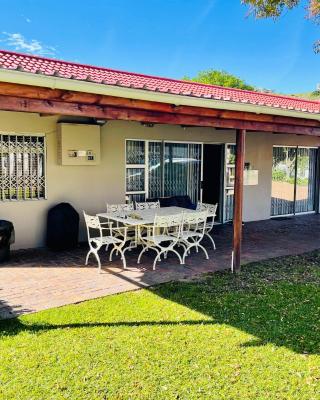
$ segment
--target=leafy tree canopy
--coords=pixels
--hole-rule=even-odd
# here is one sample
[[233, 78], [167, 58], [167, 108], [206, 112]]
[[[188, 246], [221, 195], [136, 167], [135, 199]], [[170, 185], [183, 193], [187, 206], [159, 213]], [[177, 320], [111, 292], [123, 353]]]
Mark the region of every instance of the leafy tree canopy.
[[[285, 10], [292, 9], [300, 4], [304, 2], [304, 0], [240, 0], [245, 4], [249, 5], [250, 9], [250, 13], [254, 14], [258, 18], [266, 18], [270, 17], [274, 18], [278, 18]], [[312, 19], [317, 23], [320, 23], [320, 0], [307, 0], [307, 16]], [[320, 40], [315, 42], [314, 47], [316, 52], [320, 52]]]
[[201, 71], [193, 78], [186, 76], [182, 78], [184, 80], [198, 82], [206, 84], [216, 85], [225, 87], [229, 87], [248, 90], [255, 90], [254, 86], [247, 84], [244, 80], [225, 71], [221, 71], [212, 69], [208, 69], [210, 70]]

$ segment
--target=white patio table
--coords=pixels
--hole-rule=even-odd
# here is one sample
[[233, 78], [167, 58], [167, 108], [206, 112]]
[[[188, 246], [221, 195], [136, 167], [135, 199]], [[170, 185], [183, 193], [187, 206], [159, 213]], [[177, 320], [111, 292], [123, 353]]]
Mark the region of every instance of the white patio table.
[[[121, 223], [128, 227], [135, 227], [135, 243], [126, 249], [136, 247], [139, 243], [139, 227], [142, 225], [152, 225], [154, 222], [155, 215], [166, 216], [178, 214], [183, 212], [186, 213], [195, 212], [195, 210], [188, 209], [180, 207], [173, 206], [171, 207], [164, 207], [155, 209], [139, 210], [129, 211], [125, 211], [110, 213], [98, 213], [97, 216], [103, 218]], [[208, 214], [208, 218], [214, 217], [214, 215]]]

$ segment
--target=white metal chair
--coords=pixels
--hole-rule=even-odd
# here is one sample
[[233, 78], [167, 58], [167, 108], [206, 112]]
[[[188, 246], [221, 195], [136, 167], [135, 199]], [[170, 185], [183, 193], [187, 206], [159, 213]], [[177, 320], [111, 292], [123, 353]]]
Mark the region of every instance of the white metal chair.
[[161, 254], [166, 258], [168, 252], [172, 252], [176, 254], [181, 264], [183, 264], [183, 260], [181, 256], [174, 248], [179, 243], [182, 226], [183, 218], [183, 213], [166, 216], [155, 216], [154, 223], [153, 225], [143, 225], [142, 228], [145, 229], [145, 234], [140, 234], [140, 240], [143, 248], [139, 255], [137, 263], [139, 264], [143, 253], [151, 249], [157, 253], [153, 263], [153, 270], [155, 270], [157, 261], [161, 261]]
[[160, 208], [160, 204], [159, 199], [158, 201], [152, 202], [135, 202], [136, 210], [145, 210], [154, 209], [158, 209]]
[[210, 216], [207, 220], [204, 235], [209, 238], [213, 246], [213, 249], [216, 250], [216, 247], [214, 239], [212, 238], [211, 234], [210, 234], [214, 226], [214, 223], [216, 215], [218, 204], [198, 203], [197, 206], [197, 210], [199, 211], [203, 211], [207, 210]]
[[180, 235], [179, 242], [184, 245], [185, 250], [183, 256], [183, 263], [185, 263], [185, 257], [189, 254], [191, 249], [195, 247], [198, 253], [198, 248], [202, 249], [205, 254], [207, 260], [209, 258], [208, 253], [204, 247], [199, 243], [202, 241], [205, 234], [206, 224], [208, 212], [206, 209], [205, 211], [201, 211], [187, 212], [183, 214], [183, 221], [182, 230]]
[[[99, 272], [101, 272], [101, 263], [100, 258], [98, 252], [102, 246], [107, 246], [112, 245], [113, 247], [110, 254], [109, 260], [112, 261], [112, 255], [115, 250], [120, 253], [124, 269], [126, 269], [126, 261], [123, 248], [127, 240], [127, 227], [115, 228], [112, 227], [112, 222], [101, 223], [99, 217], [95, 216], [88, 215], [83, 210], [83, 213], [87, 229], [88, 241], [89, 247], [89, 251], [86, 257], [85, 265], [88, 265], [88, 261], [91, 254], [95, 256], [97, 260], [99, 268]], [[122, 237], [115, 236], [120, 228], [122, 232]], [[102, 232], [106, 230], [110, 232], [106, 235]], [[97, 231], [99, 232], [97, 237]]]
[[[106, 203], [107, 214], [108, 213], [120, 214], [119, 215], [120, 217], [122, 213], [133, 211], [134, 211], [134, 204], [132, 203], [127, 203], [129, 204], [124, 203], [120, 204], [110, 204]], [[136, 246], [136, 238], [137, 234], [136, 229], [131, 227], [127, 227], [127, 241], [130, 241], [130, 245], [128, 249], [132, 248]], [[126, 225], [123, 225], [116, 221], [116, 225], [117, 229], [120, 228]], [[117, 232], [115, 229], [116, 234], [121, 236], [122, 234], [121, 230]], [[108, 246], [107, 245], [106, 250], [108, 250]]]

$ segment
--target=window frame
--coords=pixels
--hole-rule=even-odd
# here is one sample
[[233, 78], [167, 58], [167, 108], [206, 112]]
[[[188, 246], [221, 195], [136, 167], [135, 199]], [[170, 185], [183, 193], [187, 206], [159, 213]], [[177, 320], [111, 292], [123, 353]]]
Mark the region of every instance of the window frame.
[[[144, 195], [146, 201], [148, 194], [148, 183], [149, 179], [148, 174], [148, 141], [143, 139], [134, 139], [129, 138], [125, 139], [125, 183], [124, 181], [125, 188], [125, 192], [126, 200], [130, 201], [129, 200], [130, 196], [139, 195]], [[140, 164], [128, 164], [127, 161], [127, 143], [130, 141], [142, 142], [144, 145], [144, 163]], [[127, 173], [128, 169], [143, 169], [144, 171], [144, 190], [138, 191], [128, 191], [127, 188]]]
[[[293, 216], [298, 215], [296, 216], [304, 215], [313, 214], [317, 213], [319, 201], [319, 193], [317, 193], [317, 186], [318, 186], [317, 182], [318, 176], [317, 167], [320, 148], [316, 146], [294, 145], [276, 144], [272, 144], [272, 152], [274, 148], [289, 148], [295, 150], [295, 168], [294, 187], [293, 208], [293, 212], [285, 214], [278, 214], [272, 215], [272, 183], [273, 181], [271, 176], [271, 185], [270, 208], [270, 218], [273, 219], [284, 217]], [[313, 182], [314, 188], [314, 199], [313, 210], [296, 212], [296, 206], [297, 198], [296, 200], [297, 188], [297, 176], [298, 150], [300, 149], [311, 149], [316, 150], [315, 161], [315, 181]], [[271, 169], [273, 172], [273, 154], [272, 157], [272, 162]]]
[[[145, 195], [145, 202], [149, 196], [149, 143], [154, 142], [161, 143], [163, 146], [167, 143], [178, 143], [185, 144], [189, 145], [196, 144], [201, 146], [201, 155], [200, 178], [200, 182], [202, 181], [203, 177], [203, 148], [204, 142], [198, 141], [192, 141], [170, 140], [152, 139], [130, 138], [125, 138], [125, 180], [124, 185], [125, 195], [126, 201], [130, 202], [136, 200], [130, 200], [131, 195]], [[144, 160], [144, 164], [127, 164], [127, 142], [130, 141], [144, 142], [144, 153], [145, 157]], [[144, 190], [140, 191], [127, 191], [127, 169], [131, 169], [144, 169]], [[200, 184], [200, 196], [199, 200], [202, 201], [202, 189]], [[142, 199], [137, 201], [143, 201]]]
[[[37, 177], [37, 181], [39, 178], [43, 178], [43, 183], [41, 186], [43, 193], [42, 197], [39, 194], [39, 190], [40, 186], [37, 182], [37, 195], [35, 196], [32, 195], [32, 190], [34, 185], [30, 184], [28, 189], [31, 189], [31, 193], [30, 197], [26, 197], [26, 178], [23, 167], [23, 180], [22, 184], [23, 190], [23, 196], [18, 198], [12, 198], [11, 193], [8, 198], [4, 198], [3, 194], [4, 190], [9, 189], [9, 193], [14, 186], [18, 193], [18, 184], [11, 186], [10, 177], [9, 178], [9, 184], [8, 188], [4, 188], [4, 184], [0, 175], [0, 203], [37, 201], [47, 200], [47, 154], [46, 135], [42, 133], [24, 133], [10, 132], [0, 131], [0, 142], [2, 142], [4, 136], [11, 138], [12, 137], [16, 137], [15, 143], [17, 143], [17, 139], [21, 138], [23, 142], [27, 137], [30, 141], [34, 138], [41, 138], [43, 147], [43, 171], [42, 175]], [[22, 160], [26, 153], [29, 157], [32, 153], [32, 151], [27, 152], [23, 151], [22, 154]], [[17, 165], [15, 165], [15, 176], [17, 180], [18, 176], [17, 171]], [[12, 152], [8, 152], [10, 161], [10, 154], [14, 154], [18, 152], [16, 150]], [[2, 148], [1, 143], [0, 145], [0, 156], [2, 159]], [[39, 171], [39, 161], [38, 161], [37, 167]], [[28, 161], [32, 163], [32, 160]], [[8, 147], [10, 150], [10, 145]], [[39, 156], [37, 159], [39, 160]]]

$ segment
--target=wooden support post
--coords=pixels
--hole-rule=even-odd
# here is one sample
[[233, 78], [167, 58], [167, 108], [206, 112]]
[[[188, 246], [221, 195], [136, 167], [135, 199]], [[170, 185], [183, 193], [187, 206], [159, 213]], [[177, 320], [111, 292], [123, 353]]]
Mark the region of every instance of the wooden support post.
[[[320, 185], [318, 184], [316, 184], [315, 193], [315, 197], [316, 201], [315, 202], [315, 212], [318, 214], [320, 214]], [[316, 161], [316, 182], [320, 182], [320, 148], [319, 146], [317, 150]]]
[[234, 198], [233, 232], [233, 255], [232, 259], [233, 265], [233, 272], [237, 273], [240, 272], [241, 256], [242, 228], [242, 221], [243, 199], [243, 179], [244, 173], [245, 151], [245, 140], [246, 132], [243, 128], [236, 131], [236, 152], [235, 175]]

